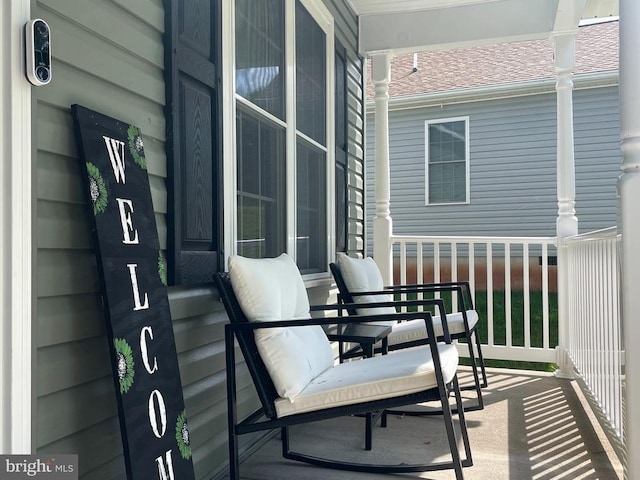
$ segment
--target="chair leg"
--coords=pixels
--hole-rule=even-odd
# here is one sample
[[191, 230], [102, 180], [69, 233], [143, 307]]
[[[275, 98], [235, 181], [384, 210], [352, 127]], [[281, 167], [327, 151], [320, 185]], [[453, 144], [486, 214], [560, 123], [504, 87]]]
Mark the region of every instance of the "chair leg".
[[[454, 428], [452, 412], [449, 405], [448, 395], [444, 392], [441, 396], [441, 403], [445, 426], [449, 443], [452, 460], [452, 466], [456, 475], [456, 480], [463, 480], [463, 476], [461, 460], [459, 452]], [[459, 389], [456, 384], [454, 387], [456, 391], [456, 399], [459, 395]], [[457, 405], [458, 411], [463, 411], [461, 403]]]
[[290, 452], [289, 446], [289, 442], [288, 427], [282, 427], [281, 430], [281, 436], [282, 454], [284, 458], [287, 458], [287, 456]]
[[238, 443], [238, 436], [236, 431], [237, 417], [237, 405], [235, 367], [234, 344], [234, 337], [229, 328], [225, 328], [225, 352], [227, 376], [226, 386], [227, 394], [227, 412], [228, 434], [229, 464], [229, 476], [230, 480], [240, 480], [239, 466]]
[[372, 451], [372, 435], [374, 416], [374, 412], [367, 412], [365, 415], [365, 450]]
[[453, 384], [455, 395], [456, 405], [462, 438], [465, 451], [465, 458], [461, 462], [463, 467], [468, 467], [473, 465], [470, 443], [466, 423], [464, 410], [457, 377], [457, 376], [453, 379]]
[[488, 381], [485, 366], [484, 360], [481, 347], [481, 343], [477, 329], [474, 329], [473, 334], [475, 337], [477, 348], [478, 354], [478, 358], [481, 370], [483, 381], [481, 385], [482, 388], [486, 388], [488, 385]]
[[473, 347], [473, 340], [471, 337], [472, 333], [467, 336], [467, 342], [470, 358], [471, 365], [475, 388], [477, 400], [477, 405], [472, 407], [466, 409], [468, 410], [482, 410], [484, 407], [481, 385], [478, 373], [478, 365], [477, 365]]
[[230, 480], [240, 480], [239, 469], [238, 442], [237, 434], [235, 436], [234, 428], [230, 425], [228, 438], [229, 448], [229, 476]]

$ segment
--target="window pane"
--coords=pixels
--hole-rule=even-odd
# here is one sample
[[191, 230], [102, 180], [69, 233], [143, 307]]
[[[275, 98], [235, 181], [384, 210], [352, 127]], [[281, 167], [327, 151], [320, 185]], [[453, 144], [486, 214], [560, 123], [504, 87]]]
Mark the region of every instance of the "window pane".
[[297, 263], [302, 273], [310, 273], [323, 272], [327, 270], [327, 234], [326, 227], [327, 223], [326, 198], [326, 158], [324, 152], [320, 152], [302, 141], [298, 141], [297, 146], [297, 247]]
[[236, 0], [236, 92], [240, 95], [281, 119], [284, 119], [284, 0]]
[[452, 191], [453, 189], [452, 201], [457, 202], [466, 202], [466, 167], [465, 163], [461, 162], [457, 162], [452, 166], [454, 171], [453, 178], [454, 176]]
[[465, 136], [464, 121], [457, 121], [438, 124], [431, 124], [429, 127], [429, 134], [430, 162], [465, 160], [466, 151], [465, 146], [466, 141]]
[[326, 73], [326, 45], [325, 34], [303, 6], [297, 1], [296, 6], [296, 117], [297, 129], [304, 133], [322, 145], [326, 145]]
[[238, 254], [245, 256], [256, 258], [277, 256], [286, 250], [285, 195], [285, 133], [283, 128], [271, 125], [254, 117], [251, 113], [238, 108], [237, 123], [238, 206]]

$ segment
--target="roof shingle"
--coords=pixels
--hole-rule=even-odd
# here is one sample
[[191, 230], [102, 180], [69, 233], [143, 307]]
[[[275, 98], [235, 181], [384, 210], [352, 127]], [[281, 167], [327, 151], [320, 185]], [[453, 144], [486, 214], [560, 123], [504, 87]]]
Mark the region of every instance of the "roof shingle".
[[[553, 56], [553, 46], [551, 40], [536, 40], [443, 51], [425, 51], [417, 54], [417, 71], [413, 72], [414, 64], [414, 54], [400, 55], [392, 59], [389, 92], [390, 97], [395, 97], [438, 92], [477, 87], [498, 85], [553, 78], [555, 74]], [[575, 75], [618, 70], [618, 21], [613, 21], [580, 27], [576, 41], [576, 52]], [[372, 98], [373, 90], [371, 83], [368, 89], [368, 96]]]

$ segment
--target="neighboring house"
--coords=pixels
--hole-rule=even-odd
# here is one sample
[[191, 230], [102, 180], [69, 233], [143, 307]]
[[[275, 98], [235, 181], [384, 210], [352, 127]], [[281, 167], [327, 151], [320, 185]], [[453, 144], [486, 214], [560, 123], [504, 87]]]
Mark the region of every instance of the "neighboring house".
[[[404, 55], [393, 58], [389, 88], [389, 140], [391, 208], [394, 235], [554, 236], [557, 214], [557, 106], [552, 42], [547, 39], [506, 44]], [[616, 225], [617, 195], [615, 187], [621, 164], [618, 80], [618, 21], [581, 26], [577, 35], [573, 101], [576, 185], [576, 209], [580, 231], [590, 231]], [[374, 191], [374, 115], [370, 101], [367, 112], [367, 138], [366, 143], [368, 252], [372, 251], [372, 219], [375, 214]]]

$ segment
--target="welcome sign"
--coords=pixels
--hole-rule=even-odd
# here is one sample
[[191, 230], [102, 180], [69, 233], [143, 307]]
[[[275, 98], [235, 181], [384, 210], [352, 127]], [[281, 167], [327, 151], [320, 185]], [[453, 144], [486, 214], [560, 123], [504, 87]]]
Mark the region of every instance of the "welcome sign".
[[189, 480], [194, 478], [188, 429], [166, 287], [165, 261], [160, 250], [142, 140], [138, 128], [74, 104], [72, 108], [79, 149], [84, 167], [85, 184], [97, 247], [98, 267], [101, 278], [112, 365], [117, 397], [126, 468], [129, 480]]

